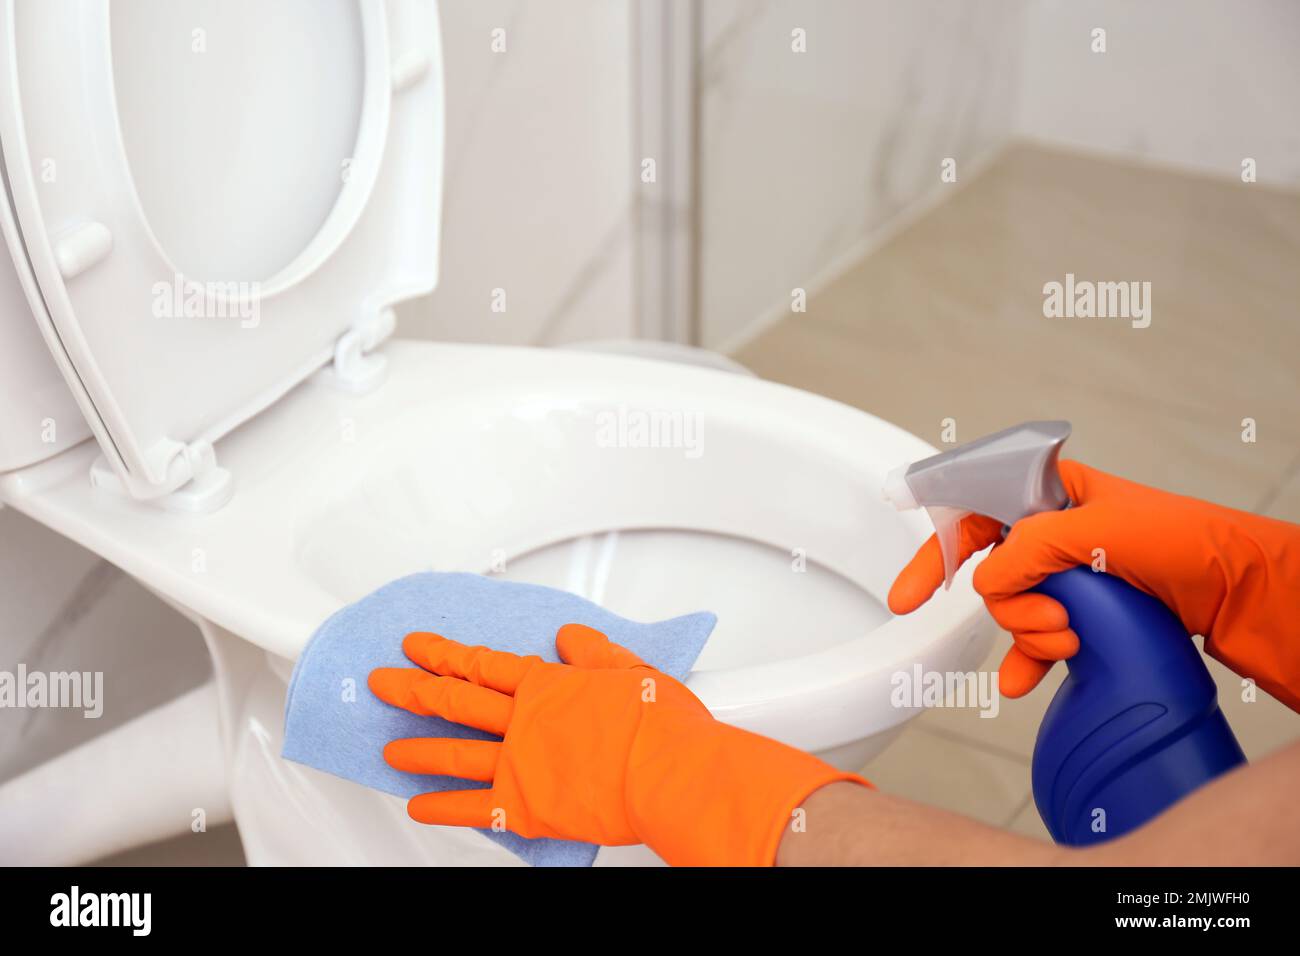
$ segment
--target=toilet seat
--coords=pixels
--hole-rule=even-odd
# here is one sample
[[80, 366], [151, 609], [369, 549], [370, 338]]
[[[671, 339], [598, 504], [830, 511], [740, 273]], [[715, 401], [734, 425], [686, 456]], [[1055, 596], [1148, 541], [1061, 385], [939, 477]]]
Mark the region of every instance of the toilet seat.
[[[224, 504], [231, 488], [212, 454], [212, 442], [260, 412], [333, 358], [335, 382], [361, 388], [377, 382], [381, 366], [361, 356], [392, 332], [392, 304], [429, 291], [436, 285], [442, 149], [442, 84], [437, 18], [430, 3], [370, 0], [313, 7], [308, 18], [358, 17], [363, 84], [355, 146], [349, 155], [327, 158], [347, 170], [330, 211], [303, 250], [263, 282], [238, 282], [227, 276], [183, 275], [158, 240], [140, 197], [139, 167], [130, 163], [124, 129], [131, 127], [137, 156], [168, 155], [179, 117], [138, 116], [141, 105], [124, 97], [116, 69], [136, 69], [134, 62], [115, 64], [108, 0], [6, 0], [4, 41], [0, 46], [0, 133], [7, 181], [6, 236], [23, 247], [15, 258], [36, 320], [106, 457], [95, 477], [142, 499], [163, 499], [187, 483], [208, 485], [172, 503], [196, 511]], [[190, 34], [158, 28], [156, 69], [183, 84], [197, 59]], [[258, 117], [257, 129], [284, 125], [287, 139], [311, 134], [339, 105], [326, 97], [309, 97], [287, 116]], [[204, 30], [260, 29], [279, 22], [264, 5], [231, 3], [205, 10]], [[293, 18], [274, 74], [290, 86], [331, 50], [291, 43]], [[190, 123], [201, 126], [225, 90], [197, 84]], [[254, 112], [283, 106], [270, 97], [252, 97], [240, 107]], [[168, 8], [156, 4], [144, 13], [161, 18]], [[328, 43], [356, 32], [340, 26]]]

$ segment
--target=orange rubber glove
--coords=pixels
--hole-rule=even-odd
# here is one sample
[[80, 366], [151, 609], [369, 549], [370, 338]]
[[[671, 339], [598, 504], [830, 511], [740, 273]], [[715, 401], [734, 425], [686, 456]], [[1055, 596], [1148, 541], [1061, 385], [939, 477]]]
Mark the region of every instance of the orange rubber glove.
[[[1094, 549], [1104, 549], [1106, 570], [1159, 599], [1178, 616], [1189, 632], [1205, 636], [1205, 651], [1298, 711], [1300, 703], [1300, 526], [1139, 485], [1071, 461], [1060, 461], [1060, 477], [1075, 507], [1021, 519], [975, 571], [973, 582], [997, 623], [1012, 633], [1015, 643], [1000, 666], [1000, 685], [1007, 697], [1019, 697], [1035, 687], [1055, 661], [1071, 657], [1079, 646], [1063, 606], [1045, 595], [1024, 592], [1054, 572], [1095, 563]], [[896, 579], [888, 599], [893, 613], [908, 613], [923, 604], [944, 580], [943, 565], [937, 541], [931, 537]], [[973, 514], [960, 522], [960, 561], [1001, 539], [1001, 523]]]
[[412, 633], [404, 639], [404, 653], [423, 669], [381, 668], [370, 673], [369, 688], [384, 701], [423, 716], [435, 715], [504, 737], [502, 742], [425, 738], [392, 740], [384, 749], [385, 760], [397, 770], [492, 782], [491, 788], [420, 794], [409, 800], [408, 814], [421, 823], [489, 828], [497, 824], [525, 837], [556, 837], [613, 846], [644, 843], [673, 865], [771, 865], [791, 815], [808, 795], [830, 782], [850, 780], [867, 783], [804, 752], [717, 721], [685, 685], [655, 669], [590, 627], [569, 623], [556, 634], [562, 664], [457, 643], [434, 634]]

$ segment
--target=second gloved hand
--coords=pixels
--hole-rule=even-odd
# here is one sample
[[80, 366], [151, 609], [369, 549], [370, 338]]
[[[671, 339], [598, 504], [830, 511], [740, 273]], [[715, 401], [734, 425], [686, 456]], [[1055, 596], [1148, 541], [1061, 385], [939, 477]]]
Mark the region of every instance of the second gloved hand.
[[[974, 584], [997, 623], [1012, 632], [1015, 642], [1000, 668], [1000, 686], [1009, 697], [1021, 696], [1037, 685], [1054, 661], [1071, 657], [1079, 647], [1065, 608], [1051, 598], [1028, 590], [1054, 572], [1104, 561], [1104, 569], [1161, 600], [1192, 634], [1205, 635], [1205, 651], [1298, 710], [1300, 699], [1292, 689], [1300, 685], [1300, 526], [1147, 487], [1070, 461], [1059, 462], [1059, 474], [1074, 507], [1038, 514], [1018, 521], [1002, 543], [1000, 522], [973, 515], [961, 521], [959, 558], [963, 561], [991, 544], [997, 545], [974, 572]], [[893, 613], [907, 613], [922, 605], [945, 579], [937, 541], [932, 537], [898, 576], [888, 598]]]
[[683, 684], [655, 669], [593, 629], [571, 623], [557, 633], [557, 648], [564, 664], [461, 644], [434, 634], [408, 634], [403, 650], [421, 669], [381, 668], [370, 673], [369, 688], [385, 702], [422, 715], [435, 715], [501, 736], [502, 741], [424, 738], [391, 741], [384, 757], [397, 770], [491, 782], [491, 788], [422, 794], [409, 800], [408, 813], [421, 823], [488, 828], [498, 824], [525, 837], [553, 837], [609, 845], [646, 844], [673, 865], [770, 865], [793, 812], [812, 791], [837, 780], [861, 780], [801, 751], [717, 721]]

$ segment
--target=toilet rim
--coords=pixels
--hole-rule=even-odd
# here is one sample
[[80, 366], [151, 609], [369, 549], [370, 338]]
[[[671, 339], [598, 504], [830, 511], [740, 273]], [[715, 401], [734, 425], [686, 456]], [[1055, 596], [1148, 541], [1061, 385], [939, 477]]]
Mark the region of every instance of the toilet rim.
[[[862, 738], [865, 728], [877, 732], [902, 723], [922, 710], [919, 701], [908, 697], [906, 705], [897, 703], [892, 692], [901, 681], [912, 681], [916, 666], [924, 673], [974, 670], [984, 659], [992, 629], [971, 581], [976, 562], [969, 562], [955, 575], [951, 592], [942, 590], [911, 615], [895, 615], [874, 628], [844, 635], [819, 651], [792, 654], [774, 661], [690, 672], [686, 683], [719, 719], [812, 751], [825, 750]], [[642, 525], [593, 527], [573, 535], [570, 529], [538, 537], [534, 543], [540, 548], [565, 544], [578, 538], [616, 532], [655, 530], [710, 534], [716, 531], [670, 524], [650, 528]], [[760, 532], [741, 537], [759, 545], [772, 545]], [[850, 584], [884, 603], [883, 597], [852, 580]]]
[[[328, 590], [303, 562], [292, 532], [303, 511], [287, 512], [303, 492], [300, 472], [280, 466], [284, 461], [309, 460], [337, 485], [322, 500], [345, 499], [348, 467], [361, 476], [371, 465], [336, 441], [338, 421], [350, 416], [363, 436], [373, 422], [396, 422], [396, 412], [418, 402], [421, 415], [436, 409], [469, 427], [457, 402], [480, 406], [475, 384], [498, 381], [497, 403], [508, 408], [514, 398], [577, 388], [584, 395], [628, 395], [642, 388], [703, 403], [718, 414], [760, 414], [769, 433], [791, 430], [865, 461], [882, 476], [901, 457], [923, 455], [929, 447], [919, 439], [866, 413], [815, 395], [755, 379], [635, 358], [491, 346], [393, 341], [384, 348], [390, 363], [389, 381], [380, 391], [359, 397], [312, 385], [301, 387], [255, 422], [228, 437], [221, 450], [246, 483], [226, 510], [205, 516], [177, 516], [122, 499], [106, 498], [87, 486], [84, 469], [95, 448], [88, 443], [38, 465], [0, 477], [0, 498], [105, 557], [172, 603], [277, 656], [293, 659], [316, 627], [347, 601]], [[917, 663], [927, 670], [969, 669], [979, 664], [989, 620], [970, 583], [968, 563], [949, 592], [942, 591], [918, 611], [814, 653], [763, 664], [692, 674], [689, 685], [722, 718], [809, 749], [825, 749], [905, 721], [917, 711], [890, 705], [890, 676]], [[532, 546], [636, 524], [593, 520], [586, 524], [540, 522]], [[923, 516], [894, 515], [912, 547], [927, 534]], [[190, 567], [192, 547], [205, 549], [210, 563], [200, 575]], [[859, 446], [865, 438], [881, 447], [869, 453]], [[372, 447], [367, 451], [382, 459], [388, 450]]]
[[[822, 449], [842, 470], [810, 464], [826, 487], [849, 482], [850, 463], [880, 479], [900, 461], [933, 453], [926, 443], [867, 413], [819, 396], [762, 380], [636, 358], [482, 346], [432, 347], [456, 353], [446, 367], [456, 366], [465, 380], [450, 383], [462, 405], [472, 407], [479, 425], [503, 421], [523, 404], [544, 423], [535, 395], [546, 394], [554, 407], [570, 415], [576, 406], [599, 407], [602, 402], [650, 402], [705, 410], [708, 461], [725, 471], [717, 430], [742, 421], [749, 431], [755, 417], [763, 423], [757, 431], [775, 444], [766, 453], [773, 457], [803, 442]], [[783, 737], [812, 714], [802, 746], [831, 746], [860, 737], [862, 726], [889, 727], [916, 713], [889, 704], [890, 677], [918, 663], [927, 670], [971, 669], [982, 661], [982, 638], [990, 633], [983, 604], [970, 586], [971, 565], [961, 570], [955, 584], [911, 615], [894, 618], [865, 634], [845, 636], [827, 649], [771, 662], [693, 673], [689, 684], [718, 714], [747, 727]], [[607, 471], [584, 487], [583, 507], [566, 516], [554, 512], [555, 496], [528, 513], [543, 516], [524, 529], [508, 519], [507, 559], [594, 533], [640, 529], [727, 534], [779, 548], [789, 541], [773, 511], [749, 518], [747, 524], [715, 522], [711, 507], [725, 488], [699, 508], [680, 495], [647, 522], [644, 501], [663, 481], [663, 474], [627, 470], [611, 482]], [[879, 519], [906, 532], [905, 541], [894, 543], [888, 569], [875, 571], [870, 584], [842, 562], [819, 561], [883, 603], [889, 579], [931, 530], [923, 514], [897, 514], [867, 491]], [[526, 433], [507, 435], [501, 457], [490, 457], [493, 466], [508, 473], [516, 467], [551, 473], [558, 467], [540, 448], [527, 448], [521, 435], [546, 431], [534, 416]], [[376, 467], [351, 462], [340, 466], [334, 498], [325, 508], [351, 509], [348, 487], [401, 491], [403, 484], [377, 485]], [[461, 406], [416, 408], [410, 412], [433, 434], [461, 433], [478, 446], [490, 432], [458, 427]], [[412, 343], [393, 343], [393, 402], [402, 405], [405, 380], [418, 380], [419, 370], [406, 367]], [[487, 572], [486, 547], [477, 565], [453, 550], [439, 569]], [[593, 487], [609, 483], [618, 489], [619, 503], [603, 510]], [[459, 464], [470, 446], [443, 445], [440, 455]], [[477, 511], [473, 534], [498, 542]], [[411, 440], [403, 422], [392, 420], [383, 427]], [[831, 724], [842, 727], [842, 740], [828, 741], [825, 737]], [[550, 474], [556, 487], [565, 487], [564, 473]], [[316, 521], [308, 507], [302, 520]], [[385, 433], [370, 436], [380, 446]], [[493, 372], [475, 370], [478, 361]], [[501, 383], [485, 390], [483, 381]]]

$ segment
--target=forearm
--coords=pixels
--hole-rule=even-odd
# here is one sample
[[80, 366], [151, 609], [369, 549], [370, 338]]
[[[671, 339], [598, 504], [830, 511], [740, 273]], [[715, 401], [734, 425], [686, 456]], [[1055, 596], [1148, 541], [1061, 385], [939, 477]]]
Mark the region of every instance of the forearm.
[[777, 866], [1020, 865], [1052, 865], [1063, 851], [1047, 843], [1007, 832], [950, 812], [852, 784], [838, 783], [823, 787], [804, 801], [803, 828], [792, 828], [781, 841], [776, 860]]
[[782, 866], [891, 865], [1300, 865], [1300, 806], [1293, 795], [1300, 790], [1300, 744], [1295, 744], [1259, 762], [1242, 768], [1208, 784], [1141, 829], [1110, 843], [1087, 849], [1067, 849], [1004, 831], [956, 814], [850, 784], [833, 784], [817, 791], [804, 802], [804, 827], [786, 832], [775, 861]]
[[1096, 856], [1086, 862], [1104, 865], [1202, 866], [1251, 866], [1300, 865], [1300, 806], [1295, 798], [1300, 789], [1300, 743], [1294, 743], [1257, 762], [1239, 768], [1207, 784], [1140, 829], [1120, 839], [1087, 852]]

